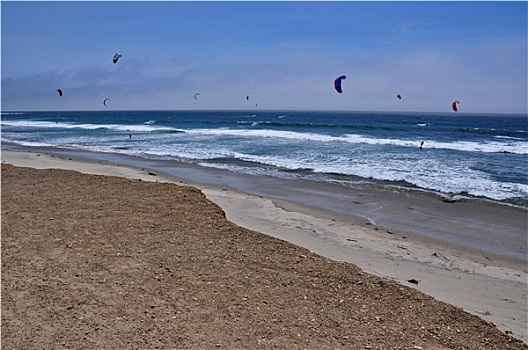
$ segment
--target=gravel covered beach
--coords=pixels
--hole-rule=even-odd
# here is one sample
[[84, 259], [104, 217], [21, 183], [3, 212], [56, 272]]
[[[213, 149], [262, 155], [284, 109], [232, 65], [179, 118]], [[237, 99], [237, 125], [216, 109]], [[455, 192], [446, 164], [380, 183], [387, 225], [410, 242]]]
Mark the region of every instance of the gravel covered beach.
[[491, 323], [392, 280], [368, 274], [353, 264], [330, 260], [298, 246], [236, 225], [226, 219], [223, 209], [207, 199], [199, 189], [168, 183], [150, 182], [119, 177], [92, 175], [57, 169], [39, 170], [2, 164], [2, 346], [9, 349], [78, 349], [97, 348], [120, 349], [235, 348], [336, 349], [528, 349], [522, 341], [500, 331]]

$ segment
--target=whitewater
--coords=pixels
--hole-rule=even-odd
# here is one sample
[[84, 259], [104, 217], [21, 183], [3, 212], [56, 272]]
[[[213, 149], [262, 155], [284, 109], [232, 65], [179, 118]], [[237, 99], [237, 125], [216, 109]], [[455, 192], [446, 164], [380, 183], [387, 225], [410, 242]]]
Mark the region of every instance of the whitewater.
[[401, 186], [434, 192], [454, 198], [476, 197], [523, 206], [528, 204], [528, 116], [507, 114], [421, 113], [310, 111], [106, 111], [38, 112], [11, 111], [1, 113], [2, 143], [25, 146], [50, 147], [129, 155], [158, 160], [174, 160], [229, 170], [233, 172], [263, 176], [297, 178], [339, 183], [345, 186], [354, 186], [364, 181], [376, 181], [391, 186]]

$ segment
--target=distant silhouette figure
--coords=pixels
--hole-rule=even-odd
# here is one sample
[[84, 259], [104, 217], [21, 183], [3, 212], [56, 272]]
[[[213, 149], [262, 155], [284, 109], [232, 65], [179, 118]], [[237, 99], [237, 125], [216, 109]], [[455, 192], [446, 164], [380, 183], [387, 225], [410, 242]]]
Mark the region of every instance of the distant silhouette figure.
[[420, 145], [420, 149], [422, 149], [424, 144], [424, 141], [422, 141]]

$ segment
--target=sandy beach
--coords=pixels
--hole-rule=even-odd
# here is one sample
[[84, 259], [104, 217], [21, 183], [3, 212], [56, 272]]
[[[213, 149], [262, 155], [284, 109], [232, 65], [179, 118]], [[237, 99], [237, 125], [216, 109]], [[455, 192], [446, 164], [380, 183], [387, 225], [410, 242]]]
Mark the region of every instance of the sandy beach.
[[106, 162], [52, 155], [41, 152], [18, 152], [2, 150], [2, 345], [8, 348], [38, 349], [43, 348], [236, 348], [469, 349], [526, 349], [527, 333], [527, 267], [517, 260], [490, 256], [408, 232], [387, 230], [360, 218], [317, 209], [294, 202], [240, 192], [226, 186], [200, 185], [145, 169], [120, 166]]

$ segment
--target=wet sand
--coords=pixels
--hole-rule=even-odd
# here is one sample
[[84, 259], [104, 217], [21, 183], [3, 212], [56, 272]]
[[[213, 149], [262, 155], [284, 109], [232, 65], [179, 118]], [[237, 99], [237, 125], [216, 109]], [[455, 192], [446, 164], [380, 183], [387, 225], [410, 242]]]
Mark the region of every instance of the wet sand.
[[[418, 289], [431, 296], [462, 308], [496, 325], [500, 329], [526, 341], [526, 278], [526, 265], [517, 260], [502, 256], [499, 260], [475, 250], [469, 250], [406, 231], [388, 231], [361, 218], [312, 207], [286, 200], [248, 194], [227, 186], [215, 186], [210, 184], [198, 186], [205, 195], [220, 206], [229, 220], [239, 225], [301, 246], [331, 259], [353, 263], [367, 272], [386, 277], [407, 287]], [[117, 176], [148, 181], [170, 182], [182, 184], [189, 182], [146, 169], [118, 166], [101, 162], [35, 153], [2, 151], [2, 162], [35, 168], [51, 168], [70, 169], [85, 173]], [[407, 282], [412, 279], [419, 281], [417, 285]], [[3, 214], [6, 199], [3, 192]], [[428, 319], [434, 315], [423, 315]]]
[[301, 177], [285, 178], [239, 174], [224, 170], [175, 161], [155, 160], [116, 154], [98, 153], [68, 149], [16, 147], [16, 150], [36, 152], [42, 151], [69, 159], [91, 160], [99, 162], [150, 170], [158, 175], [169, 175], [169, 181], [179, 181], [199, 187], [218, 187], [252, 195], [269, 198], [273, 200], [301, 204], [299, 208], [307, 207], [339, 214], [347, 218], [357, 218], [361, 222], [367, 221], [379, 227], [383, 227], [392, 232], [403, 231], [408, 236], [415, 233], [416, 238], [429, 239], [437, 244], [456, 247], [463, 250], [465, 254], [472, 252], [473, 258], [485, 264], [492, 260], [494, 265], [518, 268], [525, 269], [528, 264], [528, 212], [526, 208], [518, 208], [485, 200], [467, 200], [459, 196], [438, 195], [434, 193], [383, 182], [367, 181], [358, 178], [356, 182], [341, 184], [337, 178], [335, 183], [309, 180]]

